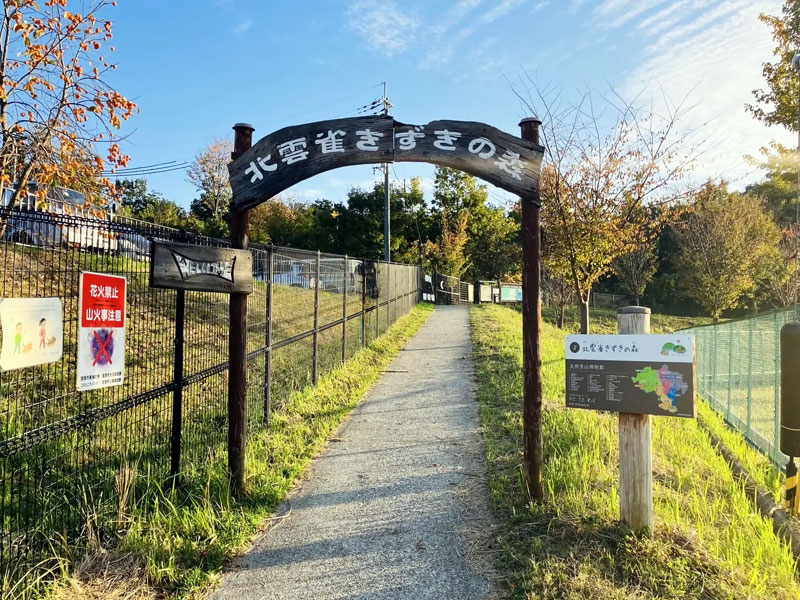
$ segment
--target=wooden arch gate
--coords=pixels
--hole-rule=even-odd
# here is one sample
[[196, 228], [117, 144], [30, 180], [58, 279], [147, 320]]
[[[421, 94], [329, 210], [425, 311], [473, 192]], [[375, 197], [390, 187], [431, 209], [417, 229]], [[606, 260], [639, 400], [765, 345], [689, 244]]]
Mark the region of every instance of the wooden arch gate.
[[[540, 424], [542, 396], [540, 330], [541, 316], [540, 291], [540, 263], [539, 176], [544, 149], [539, 143], [539, 119], [527, 118], [520, 122], [521, 138], [482, 123], [465, 121], [440, 120], [421, 125], [405, 124], [386, 115], [337, 119], [286, 127], [270, 134], [252, 144], [253, 126], [243, 123], [234, 124], [235, 140], [229, 171], [232, 193], [231, 241], [234, 248], [247, 249], [249, 210], [305, 179], [336, 168], [354, 165], [397, 162], [425, 162], [457, 169], [471, 174], [520, 197], [522, 201], [523, 266], [524, 450], [525, 472], [530, 492], [537, 500], [541, 498], [542, 441]], [[228, 461], [231, 484], [236, 495], [245, 492], [247, 294], [233, 293], [230, 299], [228, 430]]]

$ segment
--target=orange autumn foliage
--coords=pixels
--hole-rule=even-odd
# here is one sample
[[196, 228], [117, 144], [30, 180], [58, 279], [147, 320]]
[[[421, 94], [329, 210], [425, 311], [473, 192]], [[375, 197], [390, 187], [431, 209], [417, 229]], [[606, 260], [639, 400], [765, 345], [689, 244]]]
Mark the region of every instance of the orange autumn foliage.
[[31, 179], [45, 185], [58, 185], [82, 191], [96, 197], [114, 189], [102, 172], [126, 165], [129, 159], [121, 150], [117, 142], [116, 132], [138, 107], [105, 81], [103, 77], [117, 66], [103, 57], [103, 50], [114, 51], [108, 44], [112, 37], [112, 22], [100, 16], [117, 3], [107, 0], [91, 0], [79, 2], [71, 0], [3, 0], [0, 21], [0, 180], [3, 185], [19, 183], [13, 202]]

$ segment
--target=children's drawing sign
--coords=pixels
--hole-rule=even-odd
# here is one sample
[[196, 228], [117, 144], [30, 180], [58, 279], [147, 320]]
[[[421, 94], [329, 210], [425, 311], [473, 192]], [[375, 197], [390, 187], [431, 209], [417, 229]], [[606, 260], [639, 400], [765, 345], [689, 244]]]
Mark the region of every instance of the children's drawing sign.
[[80, 306], [78, 341], [77, 374], [77, 390], [83, 391], [121, 385], [124, 379], [126, 302], [126, 278], [89, 272], [83, 272], [80, 277], [79, 308]]
[[62, 304], [60, 298], [9, 298], [0, 300], [0, 324], [2, 328], [2, 347], [0, 351], [0, 369], [5, 371], [58, 361], [62, 357], [63, 347], [63, 327]]

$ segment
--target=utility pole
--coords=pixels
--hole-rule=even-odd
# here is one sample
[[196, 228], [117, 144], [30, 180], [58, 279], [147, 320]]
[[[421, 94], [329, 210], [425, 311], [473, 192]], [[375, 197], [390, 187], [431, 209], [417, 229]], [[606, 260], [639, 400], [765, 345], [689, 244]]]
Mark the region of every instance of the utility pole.
[[[384, 163], [383, 167], [384, 171], [385, 199], [384, 234], [384, 257], [387, 262], [391, 260], [391, 256], [390, 243], [391, 239], [390, 222], [390, 199], [389, 176], [389, 163]], [[383, 82], [383, 96], [382, 100], [384, 107], [384, 116], [389, 116], [389, 110], [392, 106], [387, 97], [387, 82]]]

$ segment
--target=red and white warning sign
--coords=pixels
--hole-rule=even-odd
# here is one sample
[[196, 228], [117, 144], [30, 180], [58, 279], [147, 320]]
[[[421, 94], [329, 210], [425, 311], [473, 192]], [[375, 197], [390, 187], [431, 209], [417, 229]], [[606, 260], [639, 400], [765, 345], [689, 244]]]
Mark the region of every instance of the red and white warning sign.
[[126, 293], [126, 278], [90, 272], [85, 272], [80, 274], [79, 308], [80, 306], [78, 341], [77, 376], [77, 390], [83, 391], [121, 385], [124, 379], [125, 351]]

